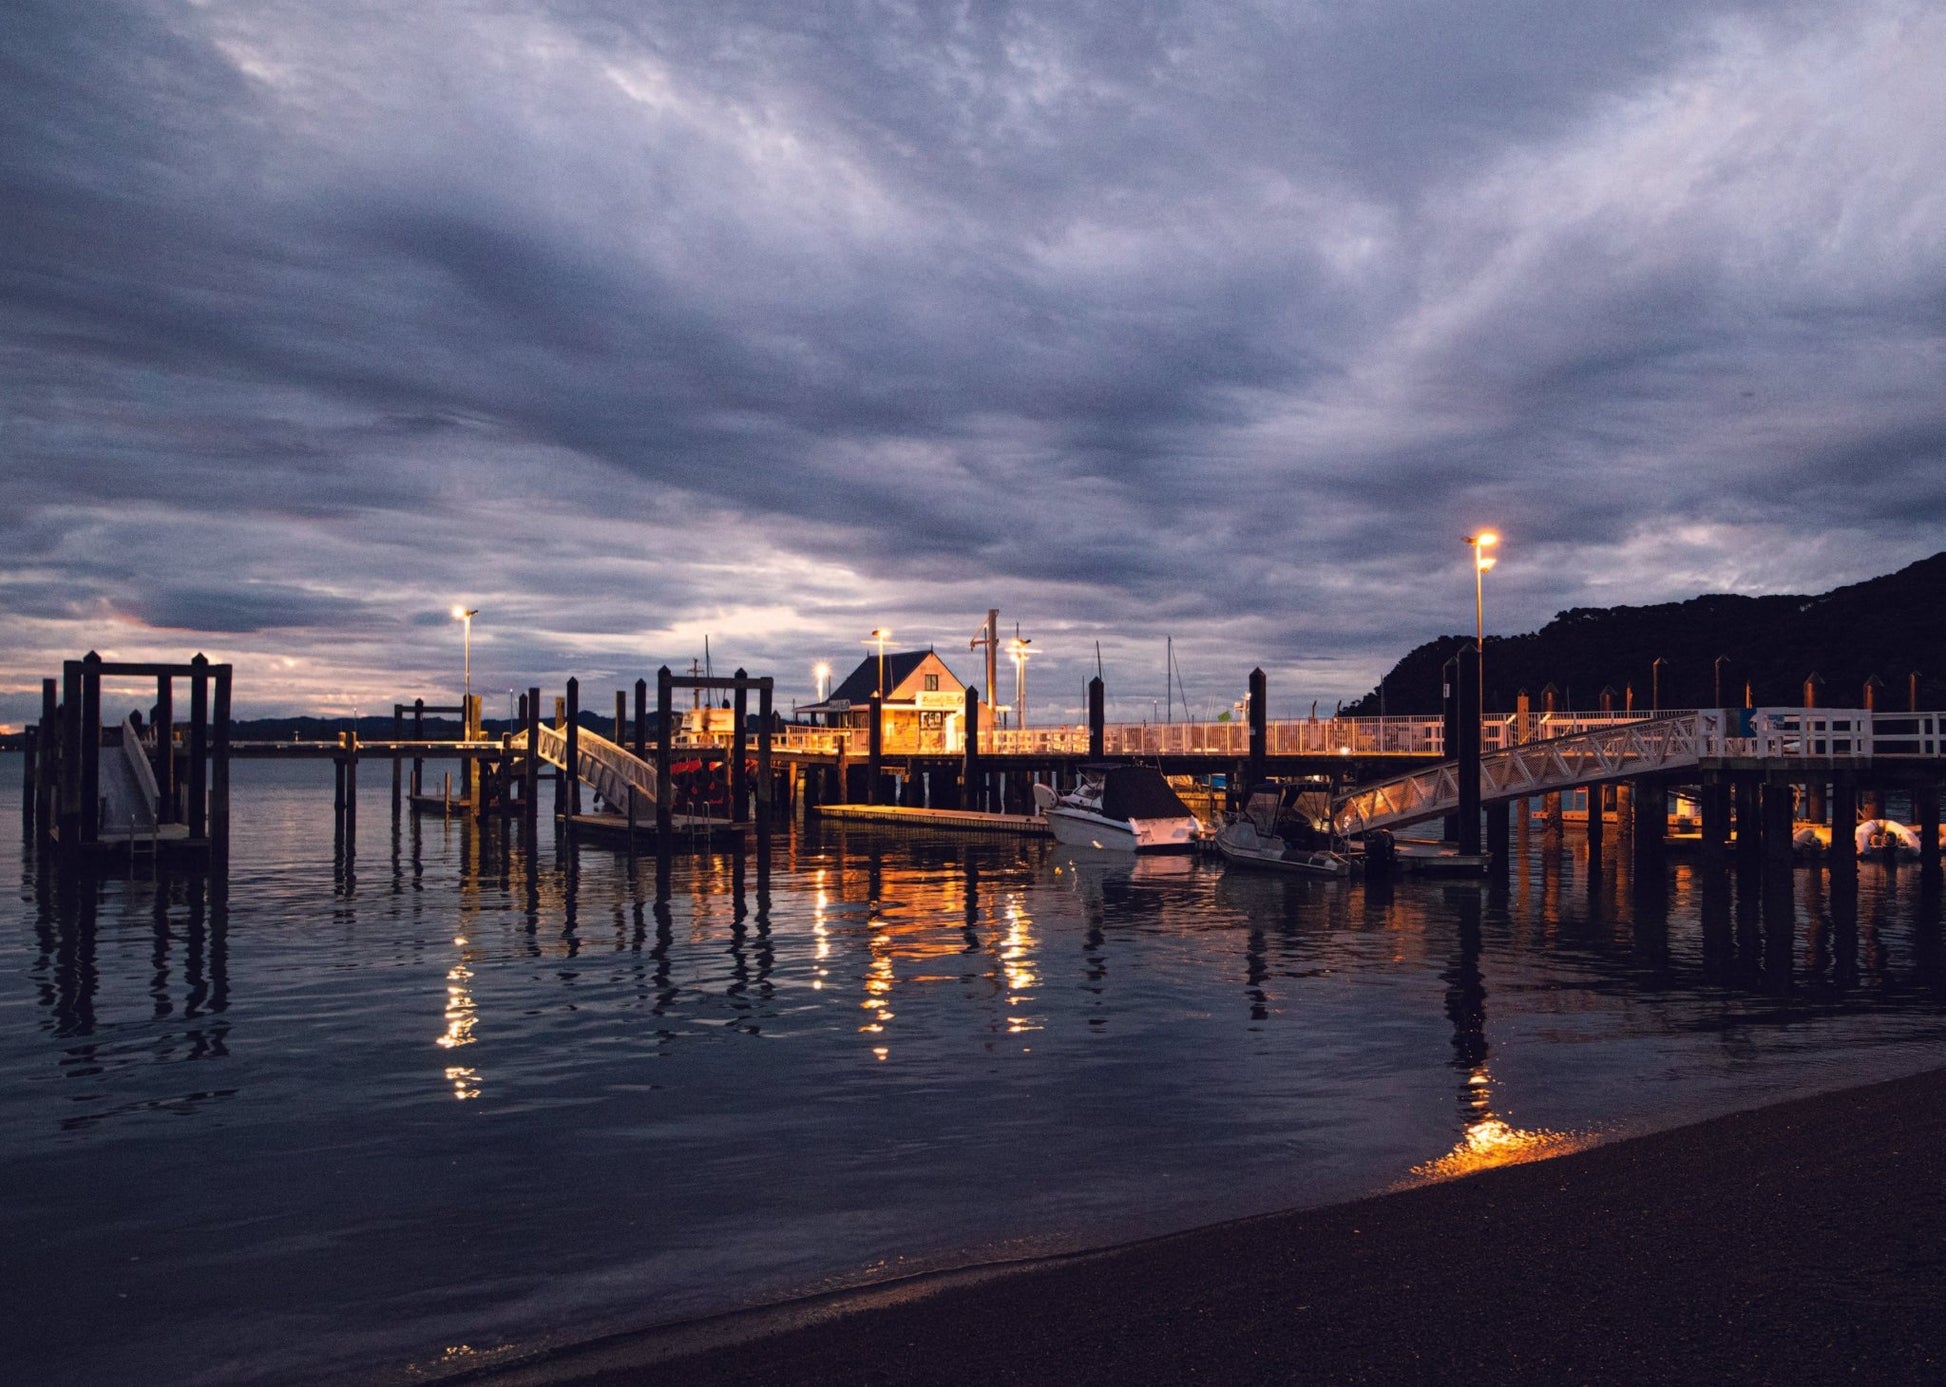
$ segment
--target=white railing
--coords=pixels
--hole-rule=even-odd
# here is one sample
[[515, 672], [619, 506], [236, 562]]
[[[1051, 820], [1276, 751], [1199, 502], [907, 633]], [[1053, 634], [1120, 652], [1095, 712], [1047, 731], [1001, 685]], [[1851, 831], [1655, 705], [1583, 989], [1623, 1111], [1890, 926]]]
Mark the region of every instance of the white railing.
[[[656, 801], [656, 779], [654, 767], [608, 739], [583, 728], [577, 734], [577, 778], [592, 787], [609, 806], [627, 806], [630, 792], [644, 797], [636, 802], [637, 813], [653, 811]], [[536, 753], [543, 761], [562, 769], [566, 768], [566, 733], [548, 723], [539, 724]], [[512, 747], [525, 750], [527, 737], [524, 731], [508, 739]]]
[[[1859, 709], [1764, 708], [1760, 709], [1708, 709], [1647, 721], [1632, 721], [1569, 736], [1520, 744], [1480, 757], [1480, 797], [1485, 802], [1543, 794], [1587, 784], [1692, 767], [1709, 758], [1738, 759], [1813, 766], [1841, 759], [1940, 757], [1946, 714], [1881, 714]], [[1453, 812], [1458, 804], [1457, 763], [1446, 763], [1356, 789], [1338, 800], [1333, 819], [1346, 832], [1400, 825]]]

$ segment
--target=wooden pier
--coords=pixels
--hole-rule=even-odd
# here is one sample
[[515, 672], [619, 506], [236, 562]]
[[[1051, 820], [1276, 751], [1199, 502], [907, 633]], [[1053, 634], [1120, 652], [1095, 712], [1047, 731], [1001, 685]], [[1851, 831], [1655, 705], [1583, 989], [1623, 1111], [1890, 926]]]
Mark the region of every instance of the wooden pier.
[[862, 805], [841, 804], [821, 806], [817, 812], [819, 817], [844, 822], [863, 822], [880, 826], [987, 833], [1026, 837], [1049, 837], [1049, 830], [1044, 819], [1031, 815], [886, 805]]

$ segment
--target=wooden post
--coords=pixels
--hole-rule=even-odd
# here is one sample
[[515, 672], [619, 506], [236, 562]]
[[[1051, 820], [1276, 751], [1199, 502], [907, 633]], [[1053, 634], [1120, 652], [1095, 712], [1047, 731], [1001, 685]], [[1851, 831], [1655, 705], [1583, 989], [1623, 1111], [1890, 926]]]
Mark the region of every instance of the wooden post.
[[188, 827], [190, 840], [206, 840], [208, 835], [208, 771], [210, 683], [207, 658], [200, 652], [191, 659], [191, 719], [188, 776]]
[[1458, 852], [1463, 856], [1477, 856], [1480, 851], [1480, 766], [1479, 649], [1469, 642], [1461, 648], [1458, 661], [1456, 699], [1459, 745], [1457, 753], [1458, 829]]
[[58, 788], [60, 764], [60, 725], [58, 685], [54, 677], [43, 678], [41, 719], [37, 729], [36, 818], [36, 841], [43, 846], [52, 841], [58, 814]]
[[626, 691], [617, 689], [614, 695], [613, 731], [612, 739], [617, 746], [625, 748], [629, 746], [629, 740], [627, 732], [627, 714]]
[[762, 836], [770, 831], [772, 820], [773, 779], [772, 752], [772, 723], [774, 715], [774, 678], [766, 675], [757, 682], [759, 727], [758, 738], [756, 808], [758, 833]]
[[523, 711], [527, 752], [523, 767], [523, 825], [526, 836], [526, 846], [530, 852], [537, 846], [539, 769], [541, 762], [538, 750], [540, 719], [540, 692], [537, 686], [531, 686], [526, 696]]
[[[344, 760], [345, 805], [344, 812], [344, 856], [348, 865], [356, 857], [357, 821], [357, 791], [358, 735], [355, 727], [346, 734], [346, 754]], [[212, 821], [212, 846], [215, 838], [214, 825]]]
[[1667, 827], [1667, 788], [1658, 781], [1642, 778], [1636, 781], [1633, 794], [1634, 832], [1633, 853], [1638, 873], [1661, 870]]
[[1739, 861], [1754, 862], [1761, 856], [1764, 832], [1761, 808], [1761, 782], [1753, 774], [1741, 774], [1736, 777], [1733, 787], [1735, 802], [1735, 847]]
[[[961, 800], [962, 807], [978, 812], [986, 808], [980, 793], [980, 688], [970, 685], [965, 688], [963, 719], [965, 730], [962, 767]], [[1092, 728], [1093, 710], [1093, 696], [1091, 692], [1091, 745], [1097, 734]], [[1097, 688], [1101, 682], [1097, 679], [1091, 683], [1091, 691]]]
[[634, 686], [634, 719], [632, 749], [637, 760], [646, 760], [646, 725], [647, 719], [646, 696], [647, 684], [645, 679], [638, 678]]
[[734, 672], [733, 709], [734, 721], [731, 744], [732, 762], [729, 779], [732, 822], [739, 824], [749, 822], [749, 789], [746, 762], [747, 736], [747, 703], [748, 677], [745, 669], [739, 668]]
[[80, 783], [81, 731], [81, 664], [77, 659], [63, 663], [61, 711], [61, 752], [59, 766], [58, 821], [62, 856], [69, 859], [78, 854], [81, 843], [81, 787]]
[[1485, 807], [1486, 837], [1486, 849], [1492, 860], [1492, 865], [1496, 871], [1504, 872], [1510, 864], [1511, 850], [1511, 819], [1510, 804], [1504, 800]]
[[1245, 785], [1239, 788], [1246, 794], [1265, 777], [1267, 757], [1267, 678], [1260, 666], [1252, 670], [1248, 679], [1248, 752], [1249, 762]]
[[879, 801], [883, 754], [883, 702], [880, 692], [875, 689], [870, 696], [869, 705], [868, 778], [866, 804], [875, 806]]
[[[416, 754], [412, 757], [409, 794], [416, 800], [423, 794], [423, 758]], [[413, 736], [414, 742], [423, 742], [425, 734], [424, 729], [424, 713], [425, 703], [422, 697], [414, 702]]]
[[1588, 871], [1591, 877], [1599, 876], [1604, 870], [1605, 815], [1604, 811], [1605, 785], [1597, 783], [1587, 786], [1588, 810], [1586, 837], [1588, 858]]
[[335, 852], [342, 857], [345, 850], [346, 836], [347, 773], [346, 734], [341, 731], [338, 735], [338, 753], [333, 756], [334, 776], [334, 792], [333, 803]]
[[173, 677], [161, 673], [157, 677], [157, 696], [152, 728], [157, 740], [157, 751], [154, 763], [158, 802], [156, 808], [158, 824], [175, 821], [175, 760], [173, 746]]
[[92, 843], [98, 839], [100, 819], [100, 753], [101, 737], [100, 668], [102, 661], [98, 653], [90, 651], [82, 661], [82, 707], [81, 782], [83, 806], [81, 842]]
[[227, 868], [230, 834], [230, 727], [232, 708], [232, 666], [226, 663], [214, 667], [214, 693], [212, 713], [209, 812], [209, 834], [212, 865], [219, 873]]
[[[1445, 758], [1458, 760], [1461, 740], [1458, 692], [1458, 660], [1455, 656], [1442, 666], [1442, 753]], [[1460, 835], [1460, 814], [1452, 813], [1441, 817], [1441, 836], [1443, 840], [1458, 842]]]
[[566, 800], [564, 813], [570, 822], [580, 811], [579, 774], [579, 692], [578, 679], [572, 677], [566, 682], [564, 782]]
[[665, 664], [658, 671], [655, 772], [657, 797], [656, 811], [657, 852], [659, 861], [666, 861], [672, 847], [673, 825], [673, 786], [670, 778], [673, 706], [672, 695], [672, 672]]
[[1851, 773], [1836, 772], [1833, 779], [1831, 793], [1831, 841], [1826, 856], [1828, 878], [1834, 893], [1841, 890], [1851, 893], [1856, 891], [1857, 867], [1855, 832], [1858, 820], [1856, 782]]
[[841, 804], [849, 803], [849, 789], [848, 734], [840, 734], [836, 739], [836, 745], [832, 792], [827, 802]]
[[39, 833], [37, 816], [39, 807], [37, 778], [40, 731], [42, 724], [38, 724], [24, 731], [22, 798], [23, 835], [31, 841], [38, 841]]
[[[1564, 832], [1564, 823], [1561, 792], [1555, 791], [1542, 796], [1542, 814], [1544, 839], [1550, 847], [1558, 847]], [[1550, 681], [1543, 689], [1544, 712], [1549, 715], [1556, 713], [1559, 693], [1555, 685]]]
[[1818, 696], [1823, 682], [1821, 676], [1814, 671], [1805, 680], [1802, 687], [1803, 707], [1807, 709], [1816, 709], [1819, 705]]
[[1088, 681], [1088, 753], [1091, 760], [1099, 760], [1104, 756], [1105, 736], [1105, 688], [1102, 678], [1098, 675]]
[[391, 769], [390, 804], [392, 821], [397, 824], [401, 816], [403, 791], [403, 762], [401, 754], [396, 744], [404, 740], [404, 705], [394, 703], [393, 708], [392, 737], [394, 745], [391, 755]]

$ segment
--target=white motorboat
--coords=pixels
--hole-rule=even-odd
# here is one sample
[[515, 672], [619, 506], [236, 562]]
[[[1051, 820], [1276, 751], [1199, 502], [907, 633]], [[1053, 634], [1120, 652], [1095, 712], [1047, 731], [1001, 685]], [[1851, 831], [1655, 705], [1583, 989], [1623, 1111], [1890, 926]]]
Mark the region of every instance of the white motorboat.
[[1251, 791], [1240, 814], [1215, 834], [1215, 846], [1226, 861], [1239, 865], [1302, 874], [1335, 877], [1349, 876], [1352, 864], [1346, 855], [1332, 849], [1329, 836], [1301, 816], [1286, 810], [1282, 788], [1274, 784], [1263, 784]]
[[1144, 766], [1084, 765], [1078, 786], [1060, 795], [1049, 786], [1035, 785], [1035, 799], [1054, 838], [1063, 845], [1142, 853], [1190, 851], [1202, 826], [1156, 768]]

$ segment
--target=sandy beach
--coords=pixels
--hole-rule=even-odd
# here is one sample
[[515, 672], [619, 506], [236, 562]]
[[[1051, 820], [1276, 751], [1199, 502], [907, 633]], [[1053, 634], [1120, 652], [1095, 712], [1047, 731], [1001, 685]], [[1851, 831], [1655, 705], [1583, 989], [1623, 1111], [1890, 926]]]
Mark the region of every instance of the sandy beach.
[[470, 1380], [505, 1387], [524, 1385], [807, 1387], [811, 1384], [1446, 1383], [1920, 1383], [1946, 1379], [1946, 1069], [1797, 1101], [1338, 1206], [1256, 1218], [1054, 1262], [888, 1288], [604, 1341]]

